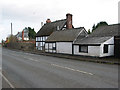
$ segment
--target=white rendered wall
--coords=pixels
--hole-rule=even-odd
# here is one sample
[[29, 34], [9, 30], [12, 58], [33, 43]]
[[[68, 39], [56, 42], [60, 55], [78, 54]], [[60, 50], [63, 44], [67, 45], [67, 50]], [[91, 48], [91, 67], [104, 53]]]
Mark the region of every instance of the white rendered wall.
[[74, 45], [74, 55], [78, 55], [89, 56], [94, 56], [99, 57], [100, 55], [100, 46], [88, 46], [88, 53], [83, 52], [79, 52], [79, 45]]
[[[111, 37], [110, 39], [103, 43], [99, 46], [88, 46], [88, 53], [80, 52], [79, 51], [79, 45], [74, 45], [74, 54], [76, 55], [80, 55], [91, 56], [102, 57], [109, 56], [113, 56], [114, 54], [114, 37]], [[104, 44], [108, 44], [108, 53], [104, 53], [103, 49], [104, 51]]]
[[93, 56], [99, 57], [100, 55], [100, 46], [88, 46], [88, 55]]
[[72, 54], [72, 42], [56, 42], [56, 52], [59, 53]]
[[45, 43], [45, 52], [48, 52], [48, 43]]
[[[101, 44], [100, 49], [100, 57], [111, 56], [113, 56], [114, 55], [114, 37], [111, 38], [105, 42]], [[108, 44], [108, 53], [104, 53], [103, 49], [104, 51], [104, 44]], [[111, 45], [109, 45], [110, 43]], [[112, 45], [112, 44], [113, 44], [113, 45]]]
[[52, 52], [53, 46], [52, 48], [52, 43], [49, 43], [49, 52]]

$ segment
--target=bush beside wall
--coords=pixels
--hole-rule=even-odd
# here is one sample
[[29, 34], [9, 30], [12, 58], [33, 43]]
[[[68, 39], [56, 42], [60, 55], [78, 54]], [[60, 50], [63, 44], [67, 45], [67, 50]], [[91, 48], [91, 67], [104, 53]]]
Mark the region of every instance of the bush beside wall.
[[7, 47], [10, 48], [22, 50], [26, 50], [24, 51], [30, 50], [34, 50], [35, 48], [35, 44], [33, 43], [26, 43], [22, 42], [24, 43], [20, 42], [16, 42], [12, 43], [13, 42], [9, 43], [8, 42]]

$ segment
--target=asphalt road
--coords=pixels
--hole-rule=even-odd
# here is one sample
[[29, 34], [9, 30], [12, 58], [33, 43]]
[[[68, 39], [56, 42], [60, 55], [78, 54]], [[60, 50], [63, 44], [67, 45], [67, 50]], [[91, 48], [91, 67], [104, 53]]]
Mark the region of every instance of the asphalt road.
[[98, 64], [100, 63], [87, 62], [74, 60], [59, 58], [55, 57], [38, 55], [27, 53], [14, 51], [6, 49], [3, 49], [2, 52], [2, 66], [3, 74], [7, 79], [12, 86], [16, 88], [118, 88], [118, 66], [116, 65]]

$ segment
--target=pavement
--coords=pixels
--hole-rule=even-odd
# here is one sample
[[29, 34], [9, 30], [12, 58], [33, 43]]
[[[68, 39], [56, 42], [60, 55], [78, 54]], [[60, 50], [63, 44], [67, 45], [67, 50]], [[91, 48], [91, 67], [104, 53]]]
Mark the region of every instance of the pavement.
[[[33, 51], [25, 51], [23, 52], [29, 53], [41, 55], [47, 56], [51, 56], [56, 57], [69, 59], [82, 61], [91, 62], [100, 63], [109, 64], [113, 64], [120, 65], [120, 59], [119, 58], [111, 57], [101, 57], [103, 58], [99, 57], [101, 58], [97, 57], [85, 56], [75, 55], [65, 54], [51, 53], [47, 53], [36, 50], [31, 50]], [[23, 50], [12, 49], [11, 50], [17, 51], [21, 51]]]
[[4, 71], [4, 75], [12, 86], [16, 88], [118, 88], [118, 65], [106, 64], [99, 63], [87, 62], [71, 59], [62, 58], [50, 56], [40, 55], [28, 53], [21, 51], [15, 51], [3, 48], [2, 53], [2, 70]]

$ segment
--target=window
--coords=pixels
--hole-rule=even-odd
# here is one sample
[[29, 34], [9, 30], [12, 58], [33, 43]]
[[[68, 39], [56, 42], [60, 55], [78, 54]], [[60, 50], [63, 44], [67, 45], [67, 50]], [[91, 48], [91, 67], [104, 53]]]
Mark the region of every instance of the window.
[[46, 40], [48, 37], [49, 36], [46, 36]]
[[41, 36], [40, 41], [43, 41]]
[[43, 37], [43, 41], [45, 41], [45, 37]]
[[108, 53], [108, 45], [104, 45], [104, 53]]
[[40, 41], [40, 37], [37, 37], [37, 41]]
[[45, 42], [43, 42], [43, 46], [45, 46]]
[[39, 37], [39, 41], [41, 41], [41, 37]]
[[36, 41], [38, 41], [38, 37], [36, 37]]
[[88, 51], [88, 46], [86, 46], [80, 45], [79, 48], [79, 52], [83, 52], [87, 53]]
[[53, 43], [53, 47], [55, 47], [55, 43]]
[[38, 42], [36, 42], [36, 46], [38, 46]]
[[54, 50], [56, 50], [56, 47], [51, 48]]
[[60, 30], [60, 28], [61, 27], [57, 26], [57, 30]]
[[42, 46], [42, 42], [40, 42], [40, 46]]

